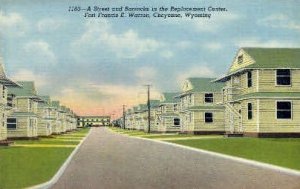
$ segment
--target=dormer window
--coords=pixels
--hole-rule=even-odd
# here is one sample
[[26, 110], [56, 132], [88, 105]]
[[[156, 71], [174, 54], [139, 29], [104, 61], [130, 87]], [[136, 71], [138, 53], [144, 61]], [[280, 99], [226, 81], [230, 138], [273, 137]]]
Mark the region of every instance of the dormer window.
[[238, 58], [238, 64], [242, 64], [243, 62], [243, 55], [239, 55]]
[[276, 84], [279, 85], [283, 85], [283, 86], [287, 85], [291, 85], [291, 73], [289, 69], [280, 69], [276, 70]]

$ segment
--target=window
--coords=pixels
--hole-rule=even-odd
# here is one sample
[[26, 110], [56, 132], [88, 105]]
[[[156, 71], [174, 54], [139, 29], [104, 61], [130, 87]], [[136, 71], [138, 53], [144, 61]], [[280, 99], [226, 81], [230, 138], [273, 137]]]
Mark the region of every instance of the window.
[[17, 122], [16, 118], [8, 118], [7, 121], [7, 128], [10, 129], [16, 129], [17, 123]]
[[205, 112], [205, 123], [212, 123], [213, 121], [213, 113], [211, 113]]
[[251, 120], [253, 118], [253, 114], [252, 103], [248, 103], [248, 120]]
[[178, 109], [178, 105], [176, 104], [174, 104], [173, 109], [175, 111], [179, 110]]
[[289, 69], [278, 69], [280, 70], [276, 70], [276, 81], [277, 85], [291, 85], [291, 74]]
[[190, 93], [189, 98], [189, 102], [191, 105], [192, 101], [192, 95]]
[[31, 111], [32, 107], [32, 102], [33, 101], [29, 100], [29, 108]]
[[239, 55], [241, 56], [238, 56], [238, 64], [242, 64], [243, 62], [243, 55]]
[[189, 121], [191, 124], [192, 120], [192, 113], [190, 113], [189, 116]]
[[291, 114], [292, 116], [291, 112], [292, 114], [291, 109], [292, 105], [291, 102], [287, 101], [278, 101], [277, 104], [277, 119], [291, 119]]
[[205, 103], [213, 103], [213, 93], [206, 93], [205, 96]]
[[251, 87], [252, 87], [252, 72], [247, 72], [247, 84], [248, 88]]
[[174, 125], [175, 127], [179, 127], [180, 125], [180, 119], [178, 118], [174, 118]]
[[2, 91], [3, 98], [5, 98], [5, 89], [6, 89], [4, 85], [3, 84]]

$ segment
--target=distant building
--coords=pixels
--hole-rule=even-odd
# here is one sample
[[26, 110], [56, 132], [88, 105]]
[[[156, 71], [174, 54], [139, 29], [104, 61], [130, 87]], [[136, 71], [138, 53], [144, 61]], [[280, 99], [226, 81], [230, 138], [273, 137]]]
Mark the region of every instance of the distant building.
[[161, 132], [179, 132], [181, 123], [180, 122], [179, 107], [178, 109], [179, 99], [174, 97], [180, 94], [176, 93], [162, 93], [161, 97], [158, 111], [156, 111], [156, 122], [158, 125], [158, 131]]
[[35, 138], [38, 136], [37, 132], [38, 102], [43, 100], [38, 96], [37, 97], [37, 92], [33, 81], [17, 81], [23, 88], [8, 88], [8, 96], [15, 96], [13, 101], [16, 108], [7, 115], [7, 138]]
[[110, 123], [110, 116], [100, 116], [96, 115], [94, 116], [79, 116], [78, 119], [78, 123], [79, 127], [87, 127], [92, 126], [96, 127], [103, 126], [108, 126]]
[[55, 118], [51, 116], [51, 112], [53, 109], [50, 104], [50, 97], [48, 96], [40, 96], [38, 97], [42, 100], [40, 101], [38, 101], [37, 114], [37, 132], [38, 136], [48, 136], [52, 134], [52, 126], [51, 124]]
[[7, 139], [7, 126], [6, 128], [7, 120], [7, 115], [13, 107], [14, 105], [13, 101], [14, 99], [14, 95], [9, 95], [8, 92], [8, 87], [18, 87], [19, 85], [12, 81], [6, 76], [2, 62], [2, 58], [0, 56], [0, 93], [2, 94], [0, 98], [0, 142]]
[[187, 78], [183, 84], [182, 93], [178, 96], [180, 99], [180, 110], [181, 132], [185, 133], [204, 134], [219, 134], [225, 132], [224, 117], [224, 106], [220, 104], [222, 104], [222, 89], [224, 86], [224, 84], [216, 83], [212, 83], [213, 78]]

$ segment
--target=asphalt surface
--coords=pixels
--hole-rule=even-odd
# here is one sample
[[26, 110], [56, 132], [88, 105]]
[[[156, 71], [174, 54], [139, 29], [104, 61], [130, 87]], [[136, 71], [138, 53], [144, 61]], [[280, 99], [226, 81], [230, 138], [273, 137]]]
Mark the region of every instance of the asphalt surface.
[[264, 169], [222, 158], [172, 146], [134, 138], [114, 133], [104, 128], [92, 128], [91, 133], [72, 160], [62, 176], [53, 188], [58, 189], [91, 189], [95, 188], [100, 189], [151, 189], [149, 188], [166, 189], [170, 188], [175, 189], [213, 188], [220, 189], [226, 188], [235, 189], [249, 188], [262, 189], [276, 188], [281, 189], [287, 188], [300, 189], [300, 177], [289, 175], [268, 169]]

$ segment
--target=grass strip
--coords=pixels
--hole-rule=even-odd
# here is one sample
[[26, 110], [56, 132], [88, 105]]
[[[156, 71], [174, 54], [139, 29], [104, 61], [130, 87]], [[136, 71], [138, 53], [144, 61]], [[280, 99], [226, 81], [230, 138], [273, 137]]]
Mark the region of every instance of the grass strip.
[[[0, 189], [6, 189], [23, 188], [42, 183], [47, 181], [51, 179], [68, 157], [75, 148], [88, 132], [90, 128], [85, 128], [74, 132], [65, 134], [61, 136], [57, 135], [52, 138], [41, 138], [38, 140], [16, 140], [15, 145], [8, 147], [0, 147]], [[80, 135], [79, 137], [75, 137], [76, 142], [71, 135], [79, 133]]]
[[278, 138], [271, 139], [249, 138], [219, 138], [217, 139], [210, 139], [204, 140], [200, 139], [196, 140], [173, 140], [167, 141], [174, 143], [192, 147], [221, 153], [225, 154], [244, 158], [272, 164], [293, 169], [300, 170], [300, 163], [299, 159], [300, 155], [300, 139], [276, 139]]

